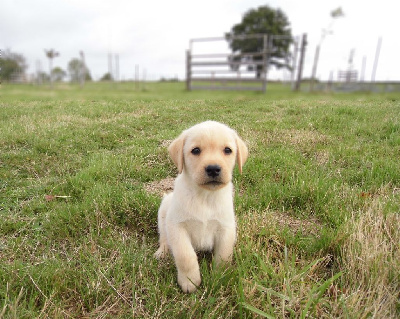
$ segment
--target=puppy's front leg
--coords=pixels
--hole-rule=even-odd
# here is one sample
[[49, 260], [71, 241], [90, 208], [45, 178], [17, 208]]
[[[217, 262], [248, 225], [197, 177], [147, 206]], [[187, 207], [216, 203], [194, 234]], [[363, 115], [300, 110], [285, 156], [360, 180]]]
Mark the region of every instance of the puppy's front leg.
[[200, 285], [201, 279], [197, 256], [195, 252], [191, 243], [190, 238], [186, 230], [182, 227], [176, 227], [174, 230], [174, 235], [172, 239], [171, 248], [174, 258], [178, 273], [178, 283], [184, 292], [190, 293], [196, 290], [196, 287]]
[[234, 246], [236, 238], [236, 231], [234, 227], [230, 228], [224, 228], [220, 230], [218, 235], [215, 239], [214, 250], [214, 254], [215, 262], [217, 266], [221, 264], [221, 262], [228, 262], [232, 259], [233, 251]]

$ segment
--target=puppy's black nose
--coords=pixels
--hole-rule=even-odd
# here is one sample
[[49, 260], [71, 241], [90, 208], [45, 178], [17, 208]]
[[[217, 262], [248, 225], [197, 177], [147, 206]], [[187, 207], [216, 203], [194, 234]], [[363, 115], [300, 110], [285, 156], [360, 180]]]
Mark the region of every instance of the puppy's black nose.
[[222, 168], [218, 165], [208, 165], [205, 169], [206, 172], [209, 177], [213, 177], [214, 178], [220, 175], [221, 169]]

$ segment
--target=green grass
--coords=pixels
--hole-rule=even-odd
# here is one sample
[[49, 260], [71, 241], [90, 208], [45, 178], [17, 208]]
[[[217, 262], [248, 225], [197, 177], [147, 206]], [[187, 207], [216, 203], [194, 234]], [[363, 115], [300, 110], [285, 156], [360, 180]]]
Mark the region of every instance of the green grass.
[[[399, 316], [400, 267], [399, 256], [400, 229], [400, 94], [322, 94], [293, 93], [285, 86], [269, 85], [267, 94], [248, 92], [185, 92], [183, 83], [148, 83], [136, 91], [133, 83], [90, 83], [82, 89], [64, 83], [52, 91], [46, 87], [2, 84], [0, 95], [0, 317], [9, 318], [51, 317], [58, 318], [148, 317], [153, 318], [251, 318], [255, 316], [271, 318], [369, 318], [395, 318]], [[241, 176], [235, 169], [235, 203], [238, 227], [238, 239], [232, 264], [225, 269], [212, 269], [210, 255], [199, 256], [202, 278], [201, 288], [192, 295], [182, 294], [176, 282], [176, 271], [172, 258], [159, 262], [152, 257], [157, 247], [157, 210], [161, 200], [157, 194], [146, 191], [146, 184], [176, 175], [176, 170], [166, 151], [166, 145], [185, 128], [207, 119], [224, 122], [237, 130], [249, 146], [250, 156]]]

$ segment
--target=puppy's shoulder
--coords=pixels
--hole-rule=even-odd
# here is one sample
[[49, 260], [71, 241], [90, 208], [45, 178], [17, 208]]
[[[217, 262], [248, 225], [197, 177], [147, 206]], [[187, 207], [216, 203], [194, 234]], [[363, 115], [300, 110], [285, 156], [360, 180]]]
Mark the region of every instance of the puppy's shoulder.
[[169, 207], [173, 197], [173, 192], [169, 192], [171, 193], [164, 193], [159, 210], [166, 209]]

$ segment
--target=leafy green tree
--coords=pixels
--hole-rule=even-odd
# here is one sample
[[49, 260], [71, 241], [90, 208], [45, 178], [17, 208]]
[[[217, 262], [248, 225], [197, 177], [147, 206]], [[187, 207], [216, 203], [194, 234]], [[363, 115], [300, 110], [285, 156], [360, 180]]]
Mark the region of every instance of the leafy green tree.
[[[233, 36], [242, 36], [258, 34], [266, 34], [269, 36], [268, 41], [268, 63], [267, 67], [274, 66], [278, 68], [289, 67], [286, 61], [289, 54], [289, 47], [292, 41], [292, 37], [289, 20], [283, 11], [279, 9], [274, 9], [267, 5], [261, 6], [256, 9], [251, 9], [245, 13], [240, 23], [233, 26], [231, 30], [226, 36], [233, 54], [230, 58], [230, 62], [236, 62], [230, 66], [233, 69], [237, 69], [241, 66], [236, 63], [244, 62], [262, 61], [263, 57], [261, 55], [253, 56], [249, 54], [247, 57], [242, 55], [246, 53], [259, 53], [264, 51], [264, 43], [262, 38], [254, 38], [240, 39], [230, 38]], [[256, 76], [260, 78], [263, 67], [261, 64], [256, 66], [250, 64], [248, 68], [251, 70], [256, 70]]]
[[70, 76], [71, 82], [77, 82], [79, 83], [81, 79], [82, 70], [84, 70], [85, 74], [84, 73], [86, 82], [87, 81], [91, 81], [92, 80], [89, 69], [84, 65], [83, 64], [82, 60], [77, 58], [73, 58], [68, 64], [68, 72]]
[[20, 76], [24, 74], [27, 67], [24, 55], [12, 52], [8, 49], [6, 50], [1, 50], [0, 57], [0, 80], [9, 81], [13, 80], [16, 76]]
[[113, 79], [112, 75], [108, 72], [104, 74], [100, 80], [101, 81], [112, 81]]
[[59, 82], [63, 80], [67, 74], [64, 70], [59, 67], [54, 67], [52, 71], [52, 74], [51, 74], [54, 81]]

